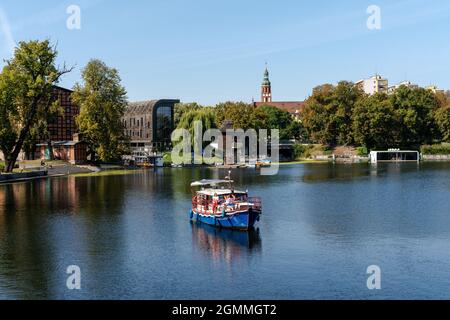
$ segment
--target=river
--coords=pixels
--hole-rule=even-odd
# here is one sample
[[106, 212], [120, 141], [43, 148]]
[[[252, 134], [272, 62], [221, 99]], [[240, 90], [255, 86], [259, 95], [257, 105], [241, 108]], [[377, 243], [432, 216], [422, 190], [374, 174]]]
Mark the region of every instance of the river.
[[[250, 169], [236, 170], [232, 172], [236, 185], [263, 199], [263, 214], [256, 230], [249, 233], [220, 230], [190, 223], [188, 217], [191, 195], [189, 184], [194, 180], [205, 178], [222, 178], [227, 172], [219, 169], [199, 168], [161, 169], [120, 176], [54, 178], [0, 186], [0, 298], [5, 299], [326, 299], [450, 299], [450, 162], [417, 164], [353, 165], [311, 164], [281, 166], [278, 176], [262, 176]], [[69, 290], [66, 285], [67, 266], [78, 265], [81, 271], [81, 290]], [[373, 264], [381, 268], [381, 290], [368, 290], [366, 269]]]

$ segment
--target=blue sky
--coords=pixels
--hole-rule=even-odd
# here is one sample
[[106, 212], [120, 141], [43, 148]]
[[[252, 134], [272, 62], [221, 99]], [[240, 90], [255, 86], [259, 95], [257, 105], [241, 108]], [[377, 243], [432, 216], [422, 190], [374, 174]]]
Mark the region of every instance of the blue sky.
[[[133, 1], [81, 0], [62, 1], [44, 0], [37, 1], [1, 0], [0, 5], [0, 55], [2, 59], [10, 57], [12, 43], [24, 40], [49, 38], [58, 43], [59, 62], [77, 66], [75, 71], [63, 79], [62, 85], [71, 88], [80, 78], [80, 69], [92, 58], [98, 58], [119, 70], [130, 101], [158, 98], [178, 98], [185, 102], [196, 101], [207, 105], [227, 100], [244, 101], [259, 100], [259, 87], [263, 74], [265, 62], [269, 63], [274, 100], [302, 100], [308, 96], [314, 86], [324, 83], [335, 83], [342, 79], [354, 81], [370, 76], [377, 72], [389, 78], [390, 83], [397, 83], [406, 79], [421, 85], [435, 84], [444, 89], [450, 89], [450, 0], [412, 0], [408, 1], [362, 0], [332, 1], [276, 0], [167, 0]], [[67, 30], [67, 6], [75, 4], [81, 8], [81, 30]], [[381, 7], [381, 30], [369, 30], [366, 26], [368, 6], [373, 4]]]

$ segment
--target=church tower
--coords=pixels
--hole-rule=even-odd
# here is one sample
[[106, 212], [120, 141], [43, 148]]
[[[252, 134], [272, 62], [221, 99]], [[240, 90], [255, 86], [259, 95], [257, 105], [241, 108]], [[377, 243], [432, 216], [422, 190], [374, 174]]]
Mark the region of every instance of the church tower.
[[266, 103], [271, 103], [272, 101], [271, 83], [269, 79], [269, 72], [266, 63], [266, 68], [264, 74], [264, 78], [261, 87], [261, 102]]

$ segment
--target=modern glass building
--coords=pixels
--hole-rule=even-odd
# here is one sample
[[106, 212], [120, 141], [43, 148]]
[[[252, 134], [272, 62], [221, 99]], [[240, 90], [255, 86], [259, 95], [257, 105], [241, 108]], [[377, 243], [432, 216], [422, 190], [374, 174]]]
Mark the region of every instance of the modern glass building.
[[130, 103], [128, 106], [122, 119], [125, 133], [130, 139], [130, 146], [133, 151], [140, 150], [144, 150], [150, 152], [167, 149], [171, 147], [171, 135], [174, 128], [174, 105], [181, 101], [172, 99], [163, 99]]

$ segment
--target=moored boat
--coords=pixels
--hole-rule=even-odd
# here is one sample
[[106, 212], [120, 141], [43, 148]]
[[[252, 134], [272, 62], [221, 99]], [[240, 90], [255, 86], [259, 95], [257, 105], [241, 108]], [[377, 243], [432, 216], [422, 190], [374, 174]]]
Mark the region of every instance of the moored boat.
[[[249, 197], [247, 192], [235, 190], [231, 178], [224, 180], [204, 180], [193, 182], [191, 186], [193, 194], [192, 201], [192, 207], [190, 211], [190, 219], [196, 222], [203, 223], [220, 228], [243, 230], [248, 230], [252, 228], [260, 218], [262, 211], [261, 199], [257, 197]], [[200, 187], [200, 191], [195, 189]]]

